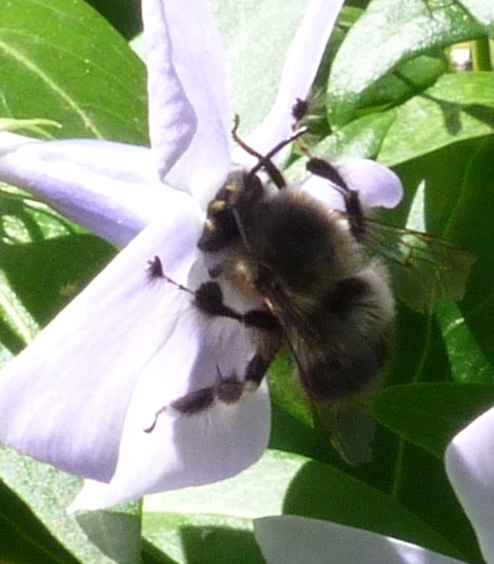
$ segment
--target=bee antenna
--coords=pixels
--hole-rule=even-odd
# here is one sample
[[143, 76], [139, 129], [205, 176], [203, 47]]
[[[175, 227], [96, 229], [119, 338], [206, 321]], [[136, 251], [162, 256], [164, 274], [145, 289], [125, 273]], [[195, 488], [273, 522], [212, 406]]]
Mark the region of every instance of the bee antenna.
[[255, 175], [260, 169], [264, 168], [271, 179], [276, 186], [281, 189], [286, 187], [286, 182], [283, 176], [277, 167], [273, 163], [271, 159], [286, 146], [294, 141], [304, 134], [306, 133], [306, 128], [302, 128], [288, 138], [279, 143], [265, 155], [262, 155], [243, 141], [239, 136], [237, 132], [240, 121], [239, 115], [235, 115], [234, 124], [232, 131], [232, 135], [235, 142], [250, 155], [254, 156], [258, 159], [258, 163], [253, 167], [249, 173], [249, 177]]
[[245, 143], [239, 136], [237, 132], [240, 122], [240, 118], [238, 114], [235, 114], [234, 121], [234, 126], [232, 130], [232, 136], [235, 142], [243, 149], [249, 154], [256, 157], [260, 160], [264, 157], [254, 149]]

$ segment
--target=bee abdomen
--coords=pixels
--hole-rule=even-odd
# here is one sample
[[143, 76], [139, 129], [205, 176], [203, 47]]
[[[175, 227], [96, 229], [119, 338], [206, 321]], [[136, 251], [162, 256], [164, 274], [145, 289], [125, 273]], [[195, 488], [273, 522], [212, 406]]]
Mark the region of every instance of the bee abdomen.
[[394, 315], [394, 301], [388, 284], [386, 271], [378, 262], [374, 262], [355, 276], [340, 281], [324, 303], [325, 316], [318, 312], [313, 321], [316, 325], [318, 334], [324, 336], [324, 343], [319, 352], [309, 364], [308, 372], [302, 382], [308, 393], [314, 399], [320, 401], [331, 401], [344, 399], [362, 392], [376, 384], [389, 355]]

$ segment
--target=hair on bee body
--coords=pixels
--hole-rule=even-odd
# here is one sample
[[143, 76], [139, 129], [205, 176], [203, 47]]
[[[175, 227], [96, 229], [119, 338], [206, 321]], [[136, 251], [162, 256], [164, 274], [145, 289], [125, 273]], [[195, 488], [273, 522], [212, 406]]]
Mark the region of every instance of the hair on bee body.
[[313, 174], [327, 180], [331, 187], [341, 193], [345, 210], [345, 215], [353, 235], [365, 249], [368, 254], [381, 256], [387, 262], [393, 275], [393, 287], [397, 297], [412, 309], [422, 313], [430, 313], [441, 298], [461, 300], [465, 290], [471, 266], [477, 260], [473, 254], [449, 242], [432, 236], [427, 233], [391, 226], [376, 220], [367, 214], [358, 189], [348, 185], [336, 167], [326, 160], [310, 156], [305, 167]]
[[[198, 247], [207, 253], [221, 257], [215, 271], [218, 280], [232, 285], [246, 295], [258, 295], [281, 329], [283, 340], [293, 354], [302, 387], [311, 401], [317, 404], [317, 410], [330, 410], [336, 423], [345, 402], [357, 395], [364, 395], [376, 385], [389, 353], [394, 315], [394, 303], [386, 269], [377, 258], [370, 259], [362, 247], [354, 227], [345, 214], [326, 208], [309, 195], [286, 186], [277, 176], [272, 179], [277, 191], [263, 184], [255, 172], [261, 167], [270, 175], [273, 165], [268, 158], [259, 156], [259, 165], [254, 172], [237, 171], [231, 174], [225, 185], [209, 205], [206, 223]], [[338, 444], [339, 451], [346, 459], [359, 459], [359, 455], [346, 456], [342, 444]], [[279, 349], [272, 347], [273, 358]], [[246, 322], [249, 316], [244, 314], [241, 321]]]
[[[236, 134], [237, 121], [233, 133], [237, 142], [259, 161], [250, 171], [233, 170], [208, 206], [205, 224], [197, 245], [213, 266], [209, 269], [210, 279], [194, 291], [194, 305], [203, 315], [232, 318], [250, 329], [258, 336], [258, 350], [239, 382], [239, 392], [232, 395], [232, 404], [241, 399], [245, 390], [255, 390], [284, 342], [293, 355], [303, 390], [327, 424], [332, 442], [346, 460], [352, 463], [369, 459], [368, 449], [346, 448], [344, 432], [338, 427], [340, 418], [346, 415], [346, 404], [356, 396], [362, 397], [377, 383], [388, 354], [394, 315], [394, 302], [385, 268], [378, 259], [369, 259], [363, 249], [351, 223], [345, 215], [325, 207], [309, 195], [289, 187], [271, 159], [286, 143], [298, 137], [299, 132], [264, 156], [249, 148]], [[223, 386], [230, 387], [229, 376], [211, 387], [192, 392], [169, 405], [176, 411], [192, 414], [203, 410], [220, 398]], [[238, 294], [259, 303], [260, 307], [242, 312], [226, 303], [223, 288], [233, 287]], [[152, 274], [163, 276], [163, 270], [154, 260], [149, 264]], [[261, 181], [259, 170], [267, 174], [275, 188]]]
[[[473, 256], [444, 242], [435, 243], [427, 235], [388, 227], [377, 230], [378, 223], [369, 218], [357, 189], [348, 185], [337, 168], [326, 160], [310, 157], [306, 165], [310, 172], [327, 180], [342, 195], [345, 212], [329, 209], [311, 196], [288, 185], [280, 171], [271, 160], [278, 151], [301, 135], [300, 130], [263, 156], [248, 146], [237, 136], [238, 118], [233, 131], [234, 140], [259, 162], [251, 169], [233, 171], [208, 206], [206, 220], [198, 245], [213, 264], [209, 271], [210, 280], [201, 285], [195, 293], [195, 307], [205, 315], [229, 317], [251, 329], [258, 337], [258, 350], [242, 379], [242, 390], [256, 389], [281, 346], [285, 344], [293, 355], [301, 385], [319, 419], [327, 429], [332, 443], [342, 457], [351, 464], [370, 460], [374, 425], [369, 406], [371, 394], [381, 382], [383, 370], [388, 362], [394, 331], [395, 301], [387, 268], [371, 246], [377, 233], [407, 235], [406, 244], [402, 243], [402, 256], [395, 252], [383, 255], [406, 267], [417, 257], [423, 261], [412, 275], [432, 282], [437, 293], [455, 296], [463, 288], [466, 275], [462, 272], [450, 283], [436, 260], [427, 259], [429, 250], [444, 258], [446, 251], [454, 258], [450, 263], [454, 271], [457, 264], [467, 273]], [[229, 288], [260, 305], [242, 312], [227, 303], [222, 289]], [[427, 300], [419, 296], [412, 304], [423, 307]], [[219, 396], [213, 387], [204, 397]], [[386, 249], [384, 236], [378, 240], [380, 249]], [[232, 403], [242, 398], [243, 393], [232, 395]], [[270, 181], [262, 182], [260, 171], [267, 174]], [[254, 368], [255, 379], [248, 375]]]

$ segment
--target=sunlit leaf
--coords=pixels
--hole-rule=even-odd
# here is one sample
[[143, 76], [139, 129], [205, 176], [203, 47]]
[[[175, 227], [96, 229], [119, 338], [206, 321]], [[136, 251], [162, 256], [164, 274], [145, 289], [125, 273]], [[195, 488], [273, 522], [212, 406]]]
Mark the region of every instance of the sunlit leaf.
[[[331, 467], [299, 456], [269, 450], [259, 462], [235, 478], [213, 485], [170, 492], [146, 498], [144, 506], [144, 536], [179, 562], [187, 562], [186, 555], [201, 553], [204, 562], [212, 562], [219, 557], [222, 545], [228, 554], [234, 554], [235, 547], [239, 550], [249, 548], [252, 531], [252, 519], [269, 515], [292, 514], [315, 517], [413, 540], [449, 554], [455, 554], [454, 549], [429, 527], [384, 494]], [[358, 504], [349, 503], [349, 499], [358, 499]]]
[[328, 107], [331, 123], [340, 127], [355, 117], [365, 91], [379, 79], [394, 69], [400, 62], [408, 60], [428, 49], [437, 48], [467, 39], [474, 39], [483, 35], [483, 29], [457, 2], [429, 2], [421, 0], [411, 0], [405, 3], [398, 3], [393, 0], [373, 0], [365, 13], [352, 29], [334, 61], [329, 84]]
[[52, 132], [63, 137], [97, 137], [145, 144], [147, 140], [147, 126], [144, 66], [120, 35], [82, 0], [0, 0], [2, 24], [0, 31], [0, 64], [4, 78], [0, 86], [0, 112], [4, 117], [21, 118], [43, 118], [55, 121], [62, 125], [60, 132]]

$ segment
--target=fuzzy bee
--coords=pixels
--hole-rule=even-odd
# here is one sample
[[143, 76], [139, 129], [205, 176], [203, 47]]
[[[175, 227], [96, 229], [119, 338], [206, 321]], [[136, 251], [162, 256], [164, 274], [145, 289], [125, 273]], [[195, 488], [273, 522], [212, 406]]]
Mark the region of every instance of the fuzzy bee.
[[[369, 392], [378, 384], [383, 365], [388, 358], [394, 318], [394, 302], [386, 269], [378, 258], [367, 256], [346, 214], [325, 208], [310, 195], [289, 188], [270, 159], [277, 147], [268, 156], [258, 156], [259, 164], [250, 171], [234, 171], [208, 206], [206, 223], [197, 246], [209, 257], [211, 279], [193, 292], [195, 306], [206, 315], [233, 318], [255, 332], [258, 349], [242, 380], [219, 374], [218, 384], [182, 398], [159, 410], [149, 432], [153, 429], [159, 415], [167, 410], [174, 409], [190, 415], [207, 408], [228, 389], [228, 401], [237, 401], [245, 390], [259, 385], [269, 365], [284, 342], [293, 354], [302, 388], [330, 432], [331, 441], [345, 460], [352, 463], [370, 459], [372, 424], [365, 405]], [[222, 288], [232, 287], [247, 300], [258, 297], [259, 308], [240, 312], [226, 304]], [[157, 257], [151, 267], [153, 277], [166, 277]], [[276, 187], [261, 183], [258, 172], [263, 167]]]
[[[388, 270], [371, 247], [380, 243], [379, 251], [405, 271], [415, 287], [422, 283], [424, 291], [403, 292], [406, 302], [416, 309], [427, 310], [441, 296], [460, 297], [473, 256], [449, 244], [420, 233], [396, 229], [368, 219], [357, 191], [351, 189], [330, 162], [314, 158], [308, 160], [307, 167], [310, 172], [327, 180], [343, 195], [345, 211], [329, 210], [311, 196], [287, 186], [282, 175], [270, 160], [278, 146], [265, 157], [242, 145], [257, 156], [260, 163], [250, 171], [234, 171], [208, 206], [206, 223], [197, 246], [210, 257], [210, 281], [202, 284], [194, 294], [195, 306], [207, 315], [234, 318], [257, 334], [258, 350], [243, 379], [219, 377], [217, 385], [176, 401], [156, 414], [173, 407], [187, 415], [209, 407], [216, 396], [232, 403], [238, 400], [244, 391], [257, 387], [283, 343], [293, 354], [300, 382], [317, 415], [327, 429], [332, 443], [342, 457], [351, 464], [370, 460], [374, 425], [369, 408], [370, 394], [379, 384], [391, 347], [395, 306]], [[258, 296], [260, 308], [241, 312], [225, 304], [222, 288], [232, 286], [247, 299]], [[258, 173], [262, 167], [266, 170], [275, 188], [262, 183]], [[403, 241], [400, 253], [396, 250], [398, 237]]]

